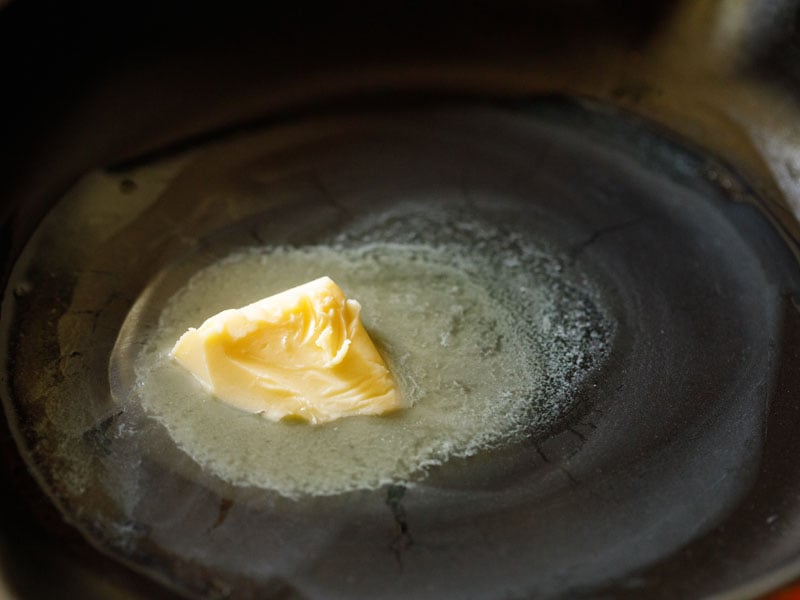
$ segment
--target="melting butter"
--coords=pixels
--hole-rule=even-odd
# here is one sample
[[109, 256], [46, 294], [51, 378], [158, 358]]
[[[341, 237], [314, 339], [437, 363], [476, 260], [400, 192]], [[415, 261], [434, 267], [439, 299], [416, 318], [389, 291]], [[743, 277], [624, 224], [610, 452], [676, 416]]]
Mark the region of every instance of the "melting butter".
[[360, 303], [347, 297], [330, 277], [323, 277], [240, 308], [225, 310], [209, 318], [198, 328], [190, 328], [177, 342], [171, 352], [172, 357], [195, 376], [209, 392], [219, 399], [241, 410], [260, 414], [272, 420], [297, 419], [317, 424], [355, 415], [377, 415], [397, 410], [406, 406], [397, 390], [390, 372], [360, 320]]
[[[145, 297], [158, 300], [158, 320], [143, 322], [134, 343], [138, 347], [133, 364], [137, 384], [130, 397], [164, 428], [175, 444], [205, 471], [230, 484], [267, 489], [288, 497], [327, 495], [423, 480], [427, 472], [455, 457], [468, 457], [535, 432], [547, 432], [574, 406], [569, 390], [580, 384], [587, 369], [605, 356], [610, 324], [587, 309], [586, 283], [557, 268], [532, 240], [503, 246], [510, 236], [478, 221], [462, 223], [450, 213], [429, 223], [403, 220], [399, 234], [393, 221], [366, 220], [364, 231], [351, 229], [338, 243], [299, 247], [270, 247], [235, 252], [197, 271], [161, 305], [161, 290], [155, 288]], [[399, 394], [414, 410], [398, 410], [383, 418], [345, 418], [317, 426], [290, 426], [284, 421], [273, 422], [215, 400], [177, 361], [167, 358], [177, 339], [190, 327], [246, 298], [253, 302], [317, 277], [324, 272], [363, 303], [362, 321], [389, 368]], [[406, 233], [425, 242], [384, 242], [382, 238], [402, 236]], [[463, 231], [463, 241], [453, 240], [456, 231]], [[579, 287], [564, 288], [563, 279]]]

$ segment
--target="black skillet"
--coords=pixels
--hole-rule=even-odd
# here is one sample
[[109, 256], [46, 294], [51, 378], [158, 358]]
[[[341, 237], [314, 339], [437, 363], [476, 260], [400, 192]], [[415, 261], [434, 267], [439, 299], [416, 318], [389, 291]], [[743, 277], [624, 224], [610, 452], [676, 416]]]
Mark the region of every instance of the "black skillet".
[[[219, 13], [137, 5], [122, 15], [79, 4], [68, 8], [13, 4], [0, 15], [4, 56], [24, 51], [12, 86], [3, 212], [4, 279], [10, 277], [4, 304], [4, 402], [12, 435], [43, 491], [83, 536], [113, 559], [92, 551], [59, 522], [26, 476], [7, 433], [7, 470], [16, 474], [3, 529], [10, 584], [27, 596], [44, 596], [61, 585], [85, 596], [266, 596], [665, 597], [719, 594], [745, 598], [797, 578], [799, 476], [792, 444], [800, 417], [796, 400], [800, 373], [800, 284], [791, 217], [767, 179], [741, 151], [722, 157], [714, 140], [696, 136], [670, 111], [661, 126], [612, 105], [632, 107], [652, 90], [627, 80], [608, 87], [579, 68], [588, 53], [615, 78], [614, 59], [635, 61], [680, 9], [662, 4], [572, 2], [560, 5], [481, 7], [455, 13], [442, 4], [422, 10], [326, 9], [309, 19], [304, 9]], [[291, 152], [263, 160], [352, 167], [356, 192], [339, 200], [355, 207], [370, 192], [388, 196], [409, 178], [420, 191], [510, 199], [523, 214], [538, 211], [557, 224], [565, 262], [579, 262], [605, 291], [619, 329], [609, 358], [579, 392], [580, 404], [554, 428], [484, 456], [447, 464], [418, 485], [305, 502], [291, 502], [213, 483], [172, 449], [144, 450], [146, 461], [133, 476], [147, 493], [135, 506], [120, 506], [117, 490], [65, 487], [70, 464], [55, 460], [61, 441], [37, 394], [47, 367], [68, 378], [71, 365], [93, 383], [85, 392], [102, 405], [108, 355], [119, 325], [155, 263], [167, 263], [179, 253], [167, 240], [154, 253], [124, 265], [119, 291], [90, 317], [98, 321], [86, 356], [62, 356], [57, 325], [82, 274], [53, 258], [49, 268], [12, 271], [34, 228], [72, 181], [88, 170], [106, 166], [121, 199], [137, 193], [137, 182], [115, 174], [246, 130], [279, 131]], [[797, 89], [789, 41], [761, 23], [776, 38], [759, 46], [785, 89]], [[89, 425], [76, 442], [91, 453], [115, 448], [113, 417]], [[44, 568], [62, 578], [59, 585], [33, 574], [24, 557], [46, 551]], [[299, 135], [322, 121], [341, 123], [337, 137]], [[536, 66], [545, 63], [571, 75], [560, 80]], [[198, 191], [212, 174], [193, 173]], [[728, 134], [712, 120], [702, 131]], [[639, 112], [660, 117], [643, 99]], [[363, 141], [364, 122], [371, 130], [370, 144]], [[565, 95], [577, 91], [596, 100]]]

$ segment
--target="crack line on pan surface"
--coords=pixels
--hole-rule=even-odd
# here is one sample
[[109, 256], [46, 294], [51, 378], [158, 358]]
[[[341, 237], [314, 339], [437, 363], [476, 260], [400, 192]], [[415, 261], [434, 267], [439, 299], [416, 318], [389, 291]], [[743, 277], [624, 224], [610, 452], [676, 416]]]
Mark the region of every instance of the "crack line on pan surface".
[[638, 216], [631, 219], [602, 227], [596, 230], [587, 238], [583, 241], [576, 244], [569, 252], [569, 257], [570, 263], [574, 263], [583, 251], [595, 243], [601, 238], [609, 234], [617, 232], [637, 225], [644, 221], [644, 216]]
[[570, 471], [560, 463], [555, 462], [548, 458], [539, 445], [534, 443], [533, 446], [540, 458], [547, 464], [551, 465], [557, 469], [564, 474], [564, 475], [569, 481], [573, 486], [578, 485], [578, 481]]
[[321, 176], [318, 172], [314, 171], [310, 173], [310, 182], [320, 193], [323, 199], [336, 209], [341, 212], [349, 218], [353, 218], [355, 216], [350, 209], [350, 208], [340, 202], [324, 183]]
[[262, 238], [260, 234], [255, 228], [251, 228], [248, 232], [252, 239], [260, 246], [266, 245], [266, 241]]
[[87, 429], [82, 434], [82, 438], [89, 443], [101, 451], [106, 455], [110, 454], [111, 442], [108, 437], [108, 431], [115, 420], [125, 412], [124, 409], [116, 412], [104, 418]]
[[91, 333], [94, 334], [97, 328], [98, 322], [106, 310], [115, 302], [120, 299], [128, 300], [117, 292], [111, 292], [105, 299], [99, 307], [88, 309], [68, 309], [62, 316], [87, 316], [92, 318], [92, 324]]
[[549, 458], [543, 452], [538, 444], [532, 444], [540, 458], [547, 464], [551, 464], [551, 462]]
[[566, 429], [571, 433], [576, 436], [581, 443], [585, 443], [587, 441], [587, 437], [582, 433], [575, 427], [570, 427]]
[[387, 495], [385, 503], [391, 510], [398, 532], [388, 546], [395, 556], [401, 572], [403, 568], [402, 554], [412, 546], [414, 542], [409, 528], [406, 511], [402, 504], [402, 499], [406, 492], [407, 488], [402, 485], [390, 485], [387, 490]]
[[222, 498], [219, 505], [217, 518], [208, 530], [206, 531], [209, 532], [215, 529], [223, 523], [226, 519], [230, 510], [234, 503], [230, 498]]

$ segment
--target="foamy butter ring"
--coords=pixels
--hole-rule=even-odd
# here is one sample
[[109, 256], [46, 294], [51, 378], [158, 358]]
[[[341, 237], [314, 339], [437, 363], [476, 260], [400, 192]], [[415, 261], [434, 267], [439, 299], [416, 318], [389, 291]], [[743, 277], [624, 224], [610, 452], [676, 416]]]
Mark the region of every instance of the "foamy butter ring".
[[272, 420], [298, 419], [317, 424], [353, 415], [378, 415], [406, 407], [389, 370], [360, 320], [361, 305], [355, 300], [348, 300], [342, 290], [328, 277], [323, 277], [237, 309], [225, 310], [209, 318], [198, 328], [191, 328], [177, 341], [170, 355], [198, 379], [215, 397], [237, 408], [262, 415]]

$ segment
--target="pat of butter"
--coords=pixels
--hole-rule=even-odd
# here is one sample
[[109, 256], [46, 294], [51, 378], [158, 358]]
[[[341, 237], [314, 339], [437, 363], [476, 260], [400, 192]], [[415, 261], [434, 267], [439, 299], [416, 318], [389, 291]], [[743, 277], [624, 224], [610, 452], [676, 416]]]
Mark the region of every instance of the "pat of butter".
[[317, 424], [347, 416], [380, 414], [405, 407], [390, 372], [361, 323], [359, 302], [346, 298], [342, 290], [328, 277], [323, 277], [241, 308], [225, 310], [209, 318], [198, 329], [190, 328], [177, 342], [170, 354], [188, 370], [216, 397], [242, 410], [260, 414], [272, 420], [295, 418]]

